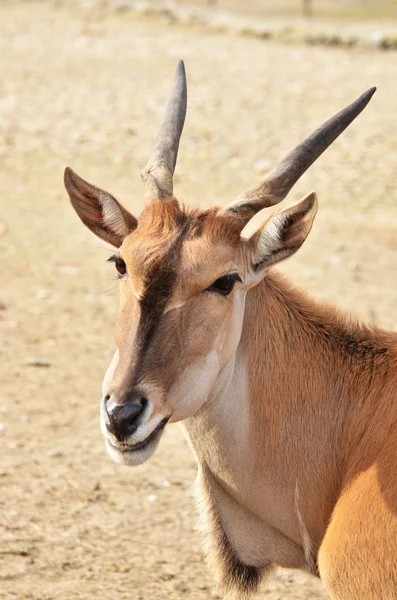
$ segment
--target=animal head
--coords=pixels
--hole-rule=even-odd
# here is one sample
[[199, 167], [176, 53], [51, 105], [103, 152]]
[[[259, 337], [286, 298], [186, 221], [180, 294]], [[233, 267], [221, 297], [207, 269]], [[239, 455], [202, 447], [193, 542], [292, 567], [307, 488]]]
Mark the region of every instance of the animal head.
[[88, 183], [67, 167], [65, 174], [65, 185], [77, 214], [91, 231], [117, 249], [112, 259], [120, 281], [120, 303], [116, 326], [116, 352], [104, 378], [101, 408], [101, 426], [110, 455], [118, 462], [134, 465], [145, 461], [154, 451], [166, 424], [191, 417], [207, 402], [236, 354], [243, 324], [247, 291], [262, 280], [270, 266], [283, 260], [298, 250], [310, 231], [317, 209], [317, 200], [313, 192], [292, 207], [273, 213], [251, 236], [244, 235], [244, 228], [259, 210], [279, 203], [306, 170], [366, 106], [375, 90], [369, 90], [352, 104], [333, 117], [302, 143], [292, 150], [260, 183], [242, 194], [226, 208], [215, 207], [207, 210], [189, 209], [180, 204], [173, 195], [173, 176], [186, 110], [187, 93], [184, 65], [179, 62], [173, 91], [162, 126], [147, 166], [142, 173], [149, 201], [139, 218], [134, 217], [110, 194]]

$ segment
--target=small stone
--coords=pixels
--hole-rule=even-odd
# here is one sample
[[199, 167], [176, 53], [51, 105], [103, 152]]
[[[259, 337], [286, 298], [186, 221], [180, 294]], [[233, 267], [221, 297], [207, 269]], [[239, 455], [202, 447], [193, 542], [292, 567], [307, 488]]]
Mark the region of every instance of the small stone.
[[183, 581], [177, 581], [179, 582], [175, 582], [173, 586], [175, 590], [184, 593], [189, 591], [189, 587], [187, 583]]
[[262, 161], [257, 161], [254, 165], [255, 172], [259, 174], [259, 175], [263, 175], [267, 173], [271, 168], [272, 166], [270, 161], [268, 160], [260, 160]]
[[348, 266], [349, 271], [356, 272], [360, 270], [360, 266], [359, 265], [356, 261], [352, 260], [350, 261], [349, 261], [347, 266]]
[[52, 450], [48, 452], [48, 456], [52, 458], [62, 458], [64, 455], [64, 453], [58, 450]]
[[58, 268], [58, 272], [63, 274], [75, 276], [76, 275], [79, 273], [79, 269], [76, 267], [69, 265], [63, 265], [59, 267]]
[[26, 362], [27, 366], [41, 367], [48, 367], [52, 366], [50, 361], [46, 359], [34, 358], [29, 358]]
[[369, 35], [369, 36], [368, 40], [370, 45], [377, 46], [379, 46], [383, 44], [385, 39], [385, 34], [381, 31], [372, 31]]
[[45, 289], [38, 289], [36, 293], [36, 298], [39, 299], [44, 299], [48, 297], [49, 295], [49, 291]]
[[151, 502], [153, 502], [157, 500], [157, 496], [155, 495], [149, 495], [148, 497], [148, 501]]

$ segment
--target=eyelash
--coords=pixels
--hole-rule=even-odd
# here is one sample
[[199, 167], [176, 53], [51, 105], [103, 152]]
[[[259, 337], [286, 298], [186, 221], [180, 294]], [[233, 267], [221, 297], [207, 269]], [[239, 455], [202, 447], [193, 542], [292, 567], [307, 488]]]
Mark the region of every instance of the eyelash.
[[234, 286], [237, 282], [242, 283], [241, 277], [237, 274], [229, 274], [231, 275], [226, 275], [220, 278], [213, 282], [205, 291], [216, 293], [225, 297], [229, 296], [233, 290]]
[[114, 263], [117, 271], [118, 273], [118, 277], [122, 277], [126, 274], [127, 270], [126, 268], [126, 264], [122, 258], [120, 256], [116, 255], [112, 255], [108, 260], [107, 262]]

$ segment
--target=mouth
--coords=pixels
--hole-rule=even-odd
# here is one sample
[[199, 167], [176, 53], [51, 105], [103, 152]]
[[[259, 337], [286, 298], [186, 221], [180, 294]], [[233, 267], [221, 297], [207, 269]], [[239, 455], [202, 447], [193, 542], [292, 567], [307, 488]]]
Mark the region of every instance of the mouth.
[[129, 444], [121, 442], [116, 444], [108, 440], [108, 442], [114, 449], [123, 454], [128, 454], [136, 452], [145, 448], [152, 442], [158, 438], [160, 433], [168, 422], [170, 418], [164, 418], [146, 439], [136, 443], [137, 444]]

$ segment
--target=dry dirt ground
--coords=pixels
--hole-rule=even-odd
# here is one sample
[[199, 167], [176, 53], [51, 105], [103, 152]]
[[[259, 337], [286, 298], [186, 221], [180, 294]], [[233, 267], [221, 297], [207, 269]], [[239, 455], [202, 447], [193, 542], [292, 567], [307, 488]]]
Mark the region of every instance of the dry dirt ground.
[[[63, 166], [68, 163], [86, 178], [111, 191], [137, 214], [144, 203], [139, 171], [145, 163], [168, 95], [177, 58], [186, 59], [190, 89], [189, 110], [176, 178], [177, 197], [206, 206], [231, 201], [237, 192], [253, 183], [278, 156], [330, 115], [374, 83], [380, 87], [369, 107], [299, 183], [291, 195], [292, 201], [313, 188], [319, 193], [320, 211], [305, 247], [283, 267], [293, 280], [319, 298], [334, 301], [377, 324], [397, 329], [396, 301], [397, 227], [397, 187], [396, 55], [280, 45], [163, 25], [159, 22], [113, 14], [94, 15], [91, 9], [53, 8], [51, 3], [0, 3], [0, 237], [1, 254], [0, 321], [0, 499], [1, 521], [0, 562], [0, 597], [10, 599], [182, 600], [219, 598], [203, 564], [195, 522], [191, 489], [196, 465], [178, 426], [170, 426], [154, 458], [135, 470], [113, 465], [105, 452], [97, 421], [101, 379], [113, 351], [113, 324], [117, 301], [117, 288], [112, 267], [105, 263], [110, 251], [85, 230], [70, 207], [62, 183]], [[288, 573], [260, 598], [327, 598], [318, 581]], [[47, 361], [48, 366], [32, 366], [32, 360]]]
[[[344, 21], [353, 19], [354, 20], [395, 19], [397, 15], [397, 6], [395, 0], [311, 0], [312, 10], [312, 17], [316, 20], [320, 18], [335, 18]], [[182, 4], [190, 4], [201, 7], [206, 7], [214, 11], [236, 11], [245, 14], [251, 14], [263, 18], [283, 17], [299, 18], [303, 16], [303, 0], [249, 0], [245, 2], [238, 0], [173, 0], [173, 3]]]

